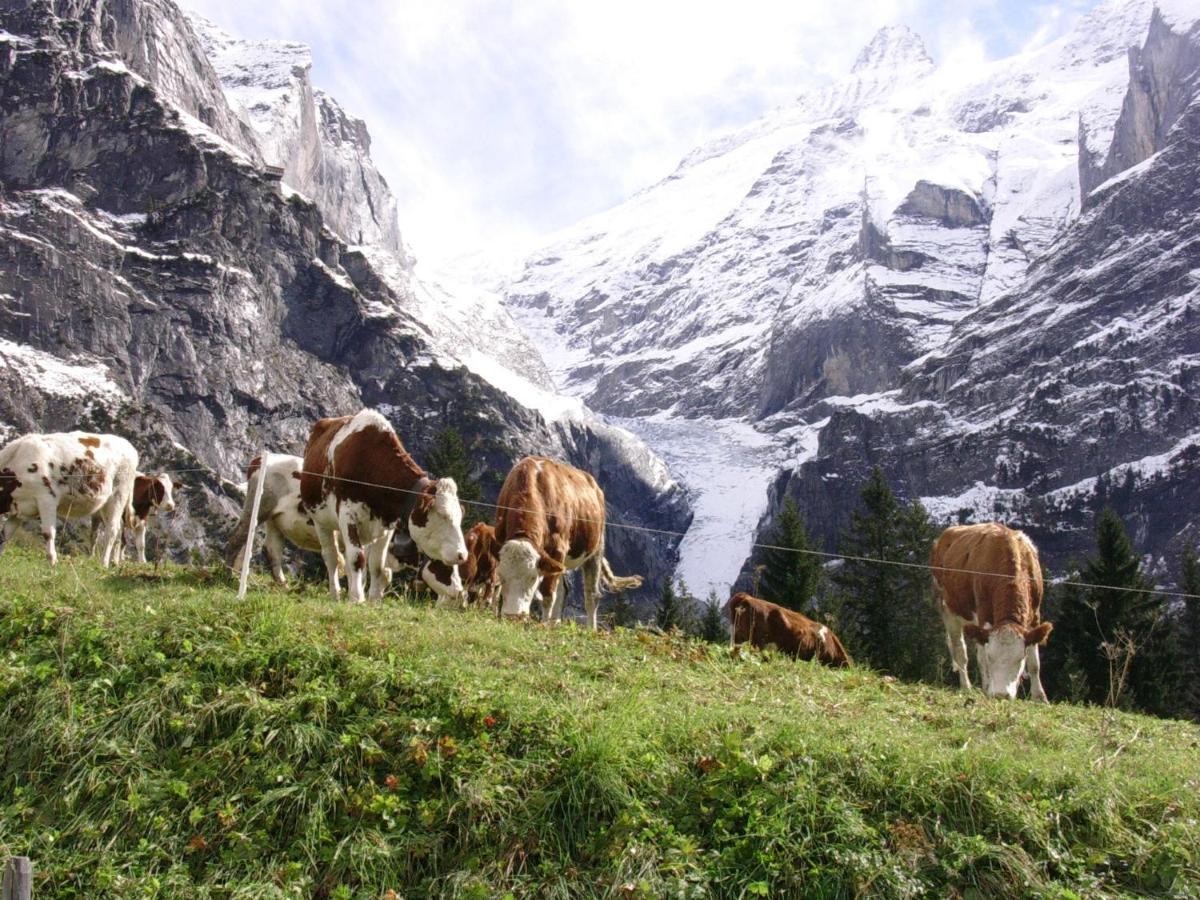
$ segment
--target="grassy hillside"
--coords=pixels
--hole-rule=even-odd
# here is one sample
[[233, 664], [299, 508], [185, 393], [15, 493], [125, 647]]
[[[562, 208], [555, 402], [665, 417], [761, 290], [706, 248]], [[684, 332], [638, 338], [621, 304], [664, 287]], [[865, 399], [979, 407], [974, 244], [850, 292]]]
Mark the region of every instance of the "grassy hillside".
[[264, 582], [241, 604], [226, 577], [202, 571], [129, 567], [115, 575], [73, 558], [51, 573], [35, 553], [17, 548], [0, 559], [0, 854], [23, 853], [35, 860], [37, 896], [411, 896], [665, 897], [748, 896], [1095, 896], [1130, 893], [1187, 896], [1200, 894], [1200, 730], [1186, 725], [1059, 705], [1041, 707], [898, 684], [858, 669], [841, 673], [777, 658], [729, 658], [728, 650], [632, 632], [606, 634], [499, 623], [481, 614], [444, 612], [392, 598], [382, 606], [333, 606], [318, 589], [280, 590]]

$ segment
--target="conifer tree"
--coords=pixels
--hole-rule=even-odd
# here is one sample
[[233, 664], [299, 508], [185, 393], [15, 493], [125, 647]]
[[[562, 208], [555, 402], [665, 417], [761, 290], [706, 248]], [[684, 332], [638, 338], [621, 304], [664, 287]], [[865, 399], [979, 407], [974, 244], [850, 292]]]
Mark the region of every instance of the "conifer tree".
[[[1149, 592], [1151, 584], [1141, 571], [1140, 560], [1118, 515], [1110, 506], [1104, 509], [1096, 524], [1096, 553], [1085, 562], [1077, 578], [1087, 586], [1065, 592], [1056, 633], [1072, 661], [1078, 666], [1083, 682], [1083, 699], [1096, 704], [1112, 703], [1119, 693], [1123, 703], [1160, 715], [1169, 713], [1176, 700], [1177, 672], [1163, 596]], [[1116, 682], [1127, 642], [1131, 642], [1133, 656], [1125, 685]]]
[[453, 478], [457, 485], [459, 498], [464, 507], [463, 525], [464, 530], [479, 521], [488, 521], [491, 517], [491, 510], [478, 504], [482, 499], [482, 492], [478, 482], [472, 476], [471, 462], [460, 432], [452, 426], [445, 428], [436, 435], [433, 443], [427, 454], [427, 469], [433, 476]]
[[655, 624], [664, 632], [674, 628], [682, 627], [684, 623], [684, 602], [672, 581], [668, 578], [663, 584], [655, 611]]
[[709, 594], [703, 605], [697, 628], [697, 636], [710, 643], [725, 643], [728, 639], [728, 635], [723, 605], [714, 589]]
[[849, 557], [832, 577], [840, 589], [835, 602], [838, 629], [852, 656], [877, 668], [906, 679], [937, 681], [944, 679], [944, 650], [940, 641], [932, 648], [928, 636], [942, 626], [933, 604], [929, 572], [922, 568], [893, 565], [887, 563], [927, 564], [935, 529], [920, 502], [901, 505], [877, 466], [860, 494], [860, 504], [839, 544], [839, 552]]
[[804, 521], [793, 498], [786, 496], [767, 541], [772, 547], [761, 551], [761, 567], [758, 589], [763, 599], [806, 614], [813, 614], [813, 601], [823, 580], [823, 557], [805, 551], [813, 549]]

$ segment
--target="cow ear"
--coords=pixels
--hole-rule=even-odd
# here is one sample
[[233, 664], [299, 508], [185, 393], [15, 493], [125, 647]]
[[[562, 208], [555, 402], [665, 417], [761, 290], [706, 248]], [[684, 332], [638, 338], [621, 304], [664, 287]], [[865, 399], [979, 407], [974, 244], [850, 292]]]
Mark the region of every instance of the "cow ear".
[[433, 506], [435, 495], [435, 489], [432, 488], [421, 492], [422, 493], [417, 497], [415, 506], [410, 516], [411, 524], [424, 529], [428, 524], [429, 514]]
[[539, 573], [545, 576], [558, 575], [565, 572], [564, 567], [557, 561], [543, 554], [539, 557], [538, 568]]
[[1053, 624], [1049, 622], [1043, 622], [1037, 626], [1026, 631], [1024, 639], [1026, 646], [1041, 645], [1045, 644], [1053, 628]]
[[963, 626], [963, 632], [966, 637], [982, 645], [986, 644], [990, 636], [990, 630], [981, 627], [973, 623], [968, 623]]
[[181, 482], [172, 479], [172, 487], [173, 491], [180, 491], [184, 489], [185, 485]]

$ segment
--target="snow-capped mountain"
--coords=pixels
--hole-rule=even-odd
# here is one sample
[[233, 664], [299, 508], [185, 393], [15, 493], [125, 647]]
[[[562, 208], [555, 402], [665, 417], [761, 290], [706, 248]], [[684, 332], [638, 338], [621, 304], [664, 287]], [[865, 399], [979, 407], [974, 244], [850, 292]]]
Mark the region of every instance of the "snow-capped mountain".
[[[0, 365], [0, 435], [90, 426], [125, 434], [143, 451], [143, 468], [183, 470], [185, 512], [169, 519], [177, 553], [222, 546], [232, 524], [230, 499], [249, 459], [263, 448], [297, 453], [314, 418], [374, 405], [389, 414], [418, 459], [441, 428], [454, 424], [471, 447], [484, 485], [494, 493], [513, 460], [528, 453], [549, 453], [590, 468], [605, 486], [615, 518], [669, 532], [687, 526], [689, 507], [662, 463], [635, 438], [602, 422], [577, 400], [554, 395], [526, 357], [537, 357], [495, 296], [417, 280], [399, 237], [395, 203], [370, 160], [367, 127], [308, 84], [307, 52], [289, 44], [260, 46], [206, 33], [203, 43], [171, 0], [11, 0], [0, 4]], [[616, 565], [653, 575], [673, 568], [677, 538], [623, 530], [610, 538]], [[284, 167], [282, 184], [264, 164]]]
[[[1170, 239], [1183, 243], [1176, 256], [1198, 271], [1197, 248], [1185, 240], [1195, 221], [1185, 202], [1200, 175], [1199, 157], [1182, 154], [1168, 173], [1160, 156], [1185, 138], [1197, 91], [1197, 8], [1191, 3], [1117, 0], [1099, 7], [1053, 44], [968, 71], [936, 67], [917, 36], [904, 27], [885, 28], [862, 50], [849, 75], [689, 154], [671, 175], [617, 207], [569, 228], [531, 258], [506, 288], [506, 301], [527, 330], [537, 333], [559, 385], [642, 432], [673, 463], [668, 424], [711, 419], [710, 434], [746, 434], [737, 423], [755, 422], [758, 434], [745, 442], [745, 493], [767, 509], [764, 451], [781, 473], [768, 495], [772, 504], [787, 490], [802, 498], [812, 524], [830, 541], [844, 521], [867, 466], [878, 461], [910, 495], [925, 496], [945, 518], [963, 492], [1014, 490], [1040, 509], [1043, 494], [1171, 449], [1193, 423], [1175, 405], [1170, 426], [1159, 429], [1117, 410], [1111, 432], [1093, 432], [1082, 408], [1114, 402], [1143, 360], [1147, 382], [1169, 382], [1196, 348], [1179, 324], [1165, 325], [1134, 290], [1136, 262], [1121, 242]], [[1097, 502], [1094, 491], [1070, 516], [1028, 517], [1013, 507], [974, 509], [976, 517], [1005, 516], [1047, 537], [1053, 562], [1080, 546], [1081, 510]], [[1103, 266], [1109, 277], [1087, 282], [1118, 294], [1073, 315], [1046, 313], [1065, 280], [1098, 275], [1073, 266]], [[1054, 447], [1035, 454], [1021, 435], [1046, 419], [1024, 403], [1057, 378]], [[994, 404], [1003, 392], [1016, 405], [999, 416], [994, 444], [983, 441], [975, 407], [952, 411], [954, 394]], [[1084, 378], [1072, 385], [1070, 363], [1087, 356], [1113, 363], [1117, 351], [1130, 370], [1112, 370], [1109, 396]], [[1154, 291], [1155, 311], [1170, 306], [1180, 315], [1195, 292], [1194, 276], [1180, 275], [1170, 289]], [[701, 555], [683, 563], [685, 577], [720, 542], [747, 550], [750, 538], [715, 524]], [[679, 472], [694, 494], [700, 524], [710, 481], [702, 465]], [[1155, 553], [1187, 520], [1181, 513], [1145, 539]], [[1161, 178], [1173, 184], [1174, 218], [1157, 220]], [[1147, 315], [1171, 336], [1169, 354], [1157, 353]], [[760, 447], [763, 433], [775, 436], [770, 452]], [[1113, 350], [1116, 332], [1131, 344]], [[1000, 351], [996, 334], [1012, 339]]]

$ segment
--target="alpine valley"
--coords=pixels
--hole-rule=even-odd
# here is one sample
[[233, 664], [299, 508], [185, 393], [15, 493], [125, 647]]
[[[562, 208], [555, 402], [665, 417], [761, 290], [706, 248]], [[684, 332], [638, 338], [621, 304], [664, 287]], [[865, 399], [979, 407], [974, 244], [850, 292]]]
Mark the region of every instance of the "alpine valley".
[[904, 496], [920, 499], [940, 522], [1001, 520], [1030, 531], [1054, 570], [1088, 546], [1095, 511], [1109, 503], [1123, 516], [1138, 547], [1158, 560], [1173, 556], [1200, 500], [1200, 79], [1200, 5], [1182, 0], [1119, 0], [1100, 5], [1055, 43], [967, 71], [935, 64], [918, 36], [900, 25], [879, 30], [845, 77], [690, 153], [670, 175], [617, 207], [561, 232], [502, 284], [506, 305], [542, 348], [557, 385], [642, 436], [673, 468], [692, 496], [696, 519], [682, 546], [681, 574], [692, 587], [727, 586], [743, 569], [756, 531], [766, 533], [786, 496], [792, 496], [823, 545], [832, 550], [871, 468], [877, 465]]
[[787, 496], [793, 496], [822, 544], [832, 550], [872, 466], [944, 522], [1000, 519], [1030, 531], [1054, 570], [1088, 546], [1094, 511], [1109, 503], [1124, 517], [1139, 548], [1161, 561], [1175, 555], [1200, 490], [1200, 112], [1200, 8], [1191, 0], [1114, 0], [1097, 7], [1059, 41], [969, 70], [937, 64], [911, 30], [893, 25], [878, 32], [845, 76], [689, 153], [670, 175], [616, 207], [558, 233], [512, 272], [425, 273], [402, 236], [403, 214], [371, 159], [369, 128], [311, 82], [311, 53], [303, 44], [237, 38], [166, 0], [0, 0], [0, 435], [91, 426], [135, 437], [146, 469], [181, 471], [183, 513], [165, 523], [167, 546], [211, 553], [229, 533], [247, 460], [262, 449], [298, 453], [314, 418], [375, 405], [389, 416], [419, 461], [446, 425], [462, 432], [489, 498], [515, 458], [536, 451], [592, 470], [607, 491], [611, 520], [687, 536], [609, 528], [614, 568], [647, 574], [647, 595], [675, 571], [698, 594], [736, 582]]

